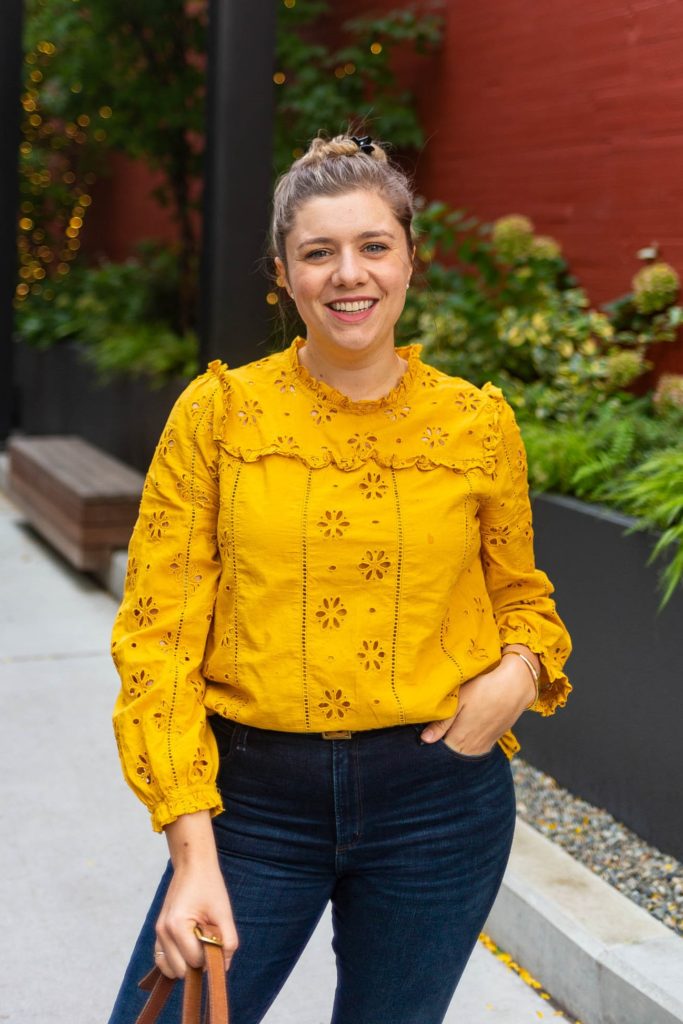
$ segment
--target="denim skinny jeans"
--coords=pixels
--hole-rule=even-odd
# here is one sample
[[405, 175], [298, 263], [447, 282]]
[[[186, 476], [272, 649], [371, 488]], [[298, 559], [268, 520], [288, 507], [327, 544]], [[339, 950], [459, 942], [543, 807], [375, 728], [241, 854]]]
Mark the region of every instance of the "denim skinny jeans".
[[[336, 993], [330, 995], [332, 1024], [440, 1024], [498, 891], [509, 856], [515, 820], [515, 796], [509, 761], [498, 744], [482, 756], [461, 756], [442, 741], [425, 745], [419, 736], [423, 723], [356, 733], [349, 739], [326, 740], [319, 735], [283, 733], [243, 726], [217, 717], [211, 719], [221, 754], [219, 781], [226, 810], [213, 821], [220, 861], [231, 901], [240, 943], [227, 976], [231, 1018], [237, 1024], [259, 1024], [304, 949], [329, 900], [332, 904], [333, 946], [337, 969]], [[136, 985], [153, 964], [154, 928], [173, 869], [167, 868], [136, 945], [109, 1024], [133, 1024], [146, 998]], [[180, 985], [160, 1017], [160, 1024], [180, 1022]]]

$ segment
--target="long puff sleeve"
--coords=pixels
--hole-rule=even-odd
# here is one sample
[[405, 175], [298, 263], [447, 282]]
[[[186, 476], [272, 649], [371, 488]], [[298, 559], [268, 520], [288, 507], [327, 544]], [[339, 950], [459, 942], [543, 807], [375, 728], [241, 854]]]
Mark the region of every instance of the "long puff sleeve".
[[513, 412], [498, 388], [489, 384], [482, 389], [495, 403], [500, 434], [495, 453], [496, 467], [489, 497], [480, 504], [479, 514], [482, 542], [482, 559], [486, 583], [492, 604], [501, 644], [522, 643], [538, 655], [541, 662], [541, 675], [538, 699], [530, 708], [545, 716], [551, 715], [559, 705], [563, 707], [572, 688], [563, 670], [564, 664], [571, 651], [571, 640], [551, 598], [553, 588], [547, 576], [535, 566], [531, 510], [528, 489], [526, 452]]
[[207, 809], [216, 814], [223, 808], [215, 782], [218, 759], [216, 745], [203, 707], [204, 681], [201, 670], [220, 571], [216, 534], [218, 504], [217, 461], [213, 425], [215, 404], [220, 401], [220, 384], [214, 375], [205, 374], [190, 384], [176, 402], [158, 444], [145, 481], [139, 515], [131, 537], [124, 596], [112, 631], [112, 655], [122, 682], [114, 713], [114, 728], [124, 775], [130, 786], [151, 812], [153, 828], [158, 831], [182, 814]]

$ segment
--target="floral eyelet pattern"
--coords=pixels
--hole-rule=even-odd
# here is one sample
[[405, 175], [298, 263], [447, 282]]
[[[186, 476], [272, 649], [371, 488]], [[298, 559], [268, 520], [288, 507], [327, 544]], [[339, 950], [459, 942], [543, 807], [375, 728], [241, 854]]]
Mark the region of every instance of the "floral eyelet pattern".
[[384, 550], [368, 550], [358, 566], [362, 575], [365, 580], [381, 580], [390, 571], [392, 564]]
[[140, 697], [143, 693], [153, 685], [154, 681], [145, 669], [141, 667], [138, 671], [131, 673], [128, 686], [128, 691], [131, 697], [135, 699]]
[[343, 719], [352, 705], [346, 697], [341, 689], [326, 689], [324, 692], [324, 699], [319, 702], [318, 706], [326, 719]]
[[238, 411], [237, 415], [240, 422], [246, 426], [257, 424], [259, 417], [263, 415], [263, 410], [258, 401], [254, 400], [246, 400], [243, 405]]
[[155, 511], [148, 516], [146, 527], [149, 538], [154, 541], [162, 539], [170, 527], [170, 519], [168, 515], [165, 511]]
[[324, 598], [315, 614], [320, 625], [324, 630], [329, 628], [336, 629], [340, 628], [347, 614], [347, 610], [342, 603], [339, 597], [332, 598]]
[[362, 666], [365, 671], [374, 670], [379, 670], [382, 668], [386, 654], [378, 640], [363, 640], [359, 651], [357, 652], [357, 656], [360, 661]]
[[430, 448], [432, 449], [436, 447], [445, 445], [447, 440], [448, 440], [449, 434], [440, 427], [427, 427], [422, 437], [422, 441]]
[[376, 472], [368, 471], [361, 480], [358, 485], [362, 495], [369, 500], [383, 498], [388, 489], [388, 485], [383, 479], [381, 474]]
[[346, 530], [349, 526], [350, 522], [346, 517], [342, 510], [329, 510], [324, 512], [321, 518], [318, 522], [318, 526], [326, 538], [339, 538], [343, 537]]
[[320, 403], [315, 405], [311, 411], [310, 415], [313, 421], [317, 426], [325, 423], [329, 423], [337, 414], [337, 410], [332, 406]]
[[133, 609], [133, 616], [138, 627], [142, 628], [153, 625], [156, 618], [159, 613], [159, 608], [152, 596], [148, 597], [140, 597]]
[[372, 451], [378, 441], [378, 437], [374, 434], [368, 432], [364, 433], [355, 433], [352, 437], [348, 438], [347, 443], [355, 452]]

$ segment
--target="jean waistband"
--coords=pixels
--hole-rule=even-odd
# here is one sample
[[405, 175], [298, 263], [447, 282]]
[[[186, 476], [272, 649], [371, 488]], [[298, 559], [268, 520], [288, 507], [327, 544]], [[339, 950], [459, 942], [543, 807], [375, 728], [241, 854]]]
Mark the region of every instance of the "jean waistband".
[[218, 727], [234, 727], [246, 733], [253, 731], [274, 738], [280, 737], [287, 740], [316, 741], [346, 741], [366, 737], [381, 736], [406, 730], [415, 730], [420, 731], [429, 723], [407, 723], [364, 730], [327, 730], [319, 732], [297, 732], [263, 729], [256, 726], [243, 724], [214, 713], [209, 720], [212, 725], [218, 723]]

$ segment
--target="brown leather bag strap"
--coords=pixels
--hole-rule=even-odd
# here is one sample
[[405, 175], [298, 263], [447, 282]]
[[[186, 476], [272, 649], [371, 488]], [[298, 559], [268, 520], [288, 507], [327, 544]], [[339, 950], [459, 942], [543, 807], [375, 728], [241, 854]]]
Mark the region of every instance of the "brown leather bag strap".
[[[205, 1024], [229, 1024], [229, 1019], [225, 971], [221, 943], [217, 937], [207, 938], [196, 928], [197, 937], [204, 943], [206, 973], [208, 980], [208, 991]], [[175, 979], [168, 979], [155, 967], [139, 982], [139, 987], [150, 992], [150, 996], [135, 1024], [154, 1024], [166, 1003], [175, 983]], [[203, 970], [199, 968], [188, 967], [184, 984], [182, 1019], [182, 1024], [200, 1024]]]
[[146, 991], [150, 991], [150, 995], [135, 1024], [154, 1024], [166, 1003], [175, 984], [175, 980], [165, 977], [155, 966], [139, 983], [139, 987]]

